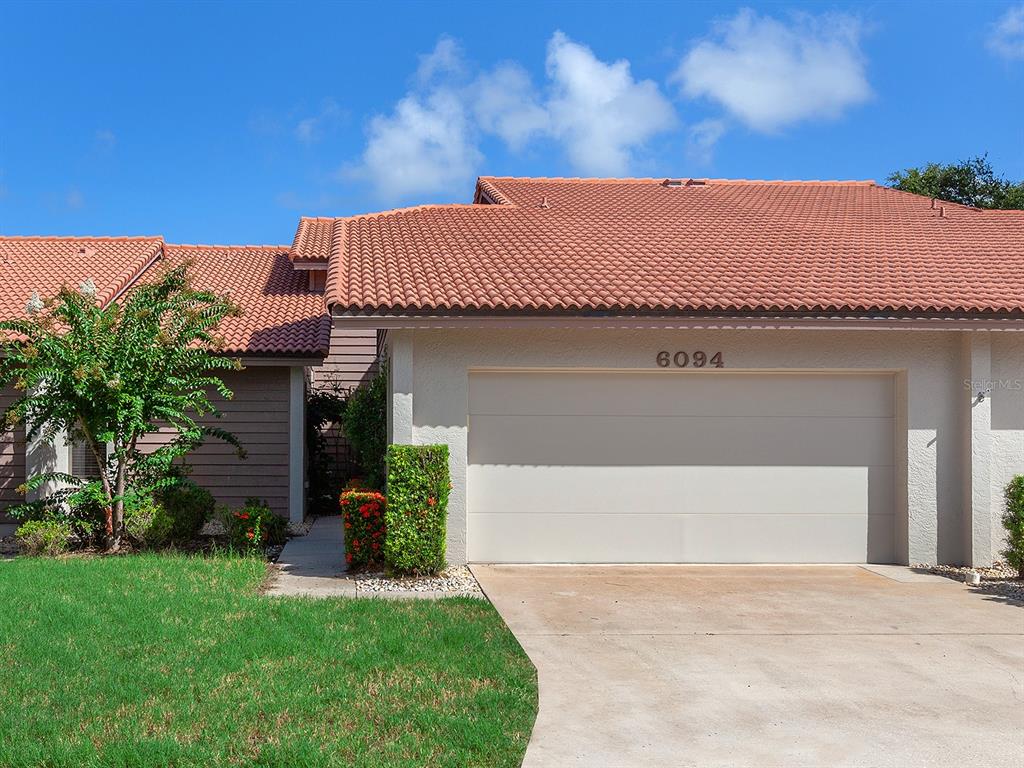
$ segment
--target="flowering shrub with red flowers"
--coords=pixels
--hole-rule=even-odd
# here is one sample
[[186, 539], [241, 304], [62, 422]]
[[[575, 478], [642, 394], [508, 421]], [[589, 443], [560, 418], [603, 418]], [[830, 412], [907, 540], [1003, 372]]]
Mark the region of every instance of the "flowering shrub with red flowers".
[[234, 548], [248, 552], [262, 551], [266, 546], [284, 543], [287, 536], [287, 521], [274, 513], [266, 502], [256, 498], [248, 498], [243, 509], [231, 511], [223, 516], [223, 522], [231, 544]]
[[340, 502], [343, 518], [346, 561], [351, 569], [382, 565], [385, 536], [385, 517], [386, 499], [384, 495], [376, 491], [349, 489], [341, 494]]

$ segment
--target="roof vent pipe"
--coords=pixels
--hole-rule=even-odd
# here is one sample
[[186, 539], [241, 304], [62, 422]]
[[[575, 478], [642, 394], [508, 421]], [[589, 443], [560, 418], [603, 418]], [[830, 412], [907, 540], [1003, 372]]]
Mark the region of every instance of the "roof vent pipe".
[[934, 210], [936, 206], [935, 203], [936, 203], [936, 199], [933, 197], [930, 202], [931, 202], [931, 209], [933, 209]]
[[548, 200], [547, 196], [543, 196], [539, 208], [546, 209], [550, 208], [550, 204]]
[[941, 218], [945, 218], [944, 211], [944, 206], [939, 206], [939, 217]]

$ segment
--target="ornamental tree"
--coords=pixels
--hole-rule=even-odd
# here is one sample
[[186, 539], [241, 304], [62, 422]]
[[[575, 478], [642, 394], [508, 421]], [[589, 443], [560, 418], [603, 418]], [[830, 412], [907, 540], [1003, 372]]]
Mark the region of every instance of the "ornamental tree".
[[1024, 181], [1013, 182], [997, 175], [988, 160], [986, 154], [953, 164], [929, 163], [922, 167], [906, 169], [892, 173], [887, 180], [894, 188], [946, 201], [987, 209], [1024, 209]]
[[[164, 271], [157, 280], [135, 287], [123, 301], [100, 307], [92, 281], [84, 281], [77, 291], [66, 286], [46, 302], [34, 294], [26, 307], [28, 318], [0, 322], [5, 341], [0, 342], [0, 386], [13, 385], [21, 394], [3, 414], [6, 429], [24, 422], [27, 437], [53, 442], [60, 432], [89, 446], [99, 467], [100, 479], [88, 481], [65, 473], [48, 472], [28, 477], [22, 491], [43, 490], [45, 497], [15, 510], [21, 514], [97, 503], [103, 509], [107, 550], [117, 550], [123, 533], [125, 504], [176, 482], [172, 474], [172, 463], [211, 437], [224, 440], [245, 455], [237, 439], [227, 431], [198, 423], [200, 416], [221, 415], [210, 398], [214, 390], [226, 399], [233, 396], [217, 372], [242, 369], [240, 361], [219, 354], [223, 341], [215, 334], [220, 321], [239, 312], [225, 297], [192, 287], [184, 264]], [[137, 449], [139, 437], [162, 428], [171, 430], [170, 441], [148, 454]]]

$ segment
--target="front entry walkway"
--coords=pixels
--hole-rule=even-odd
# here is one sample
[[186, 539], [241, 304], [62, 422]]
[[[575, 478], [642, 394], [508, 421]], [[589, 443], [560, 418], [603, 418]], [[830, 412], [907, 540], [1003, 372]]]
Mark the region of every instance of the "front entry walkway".
[[343, 578], [346, 568], [344, 557], [344, 540], [341, 515], [317, 518], [306, 535], [290, 539], [282, 551], [277, 563], [279, 571], [266, 594], [284, 596], [337, 597], [356, 597], [356, 585], [353, 580]]
[[826, 567], [610, 566], [474, 566], [476, 577], [539, 670], [540, 710], [524, 764], [525, 768], [578, 766], [619, 768], [669, 766], [785, 768], [835, 766], [1007, 766], [1024, 764], [1024, 606], [973, 593], [960, 583], [895, 568]]

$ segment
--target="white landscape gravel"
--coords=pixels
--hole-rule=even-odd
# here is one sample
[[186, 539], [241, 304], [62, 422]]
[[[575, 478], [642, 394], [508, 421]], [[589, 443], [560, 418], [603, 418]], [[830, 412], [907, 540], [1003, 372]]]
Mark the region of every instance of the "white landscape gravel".
[[357, 594], [404, 593], [428, 593], [483, 597], [483, 592], [467, 566], [451, 566], [435, 576], [405, 577], [390, 577], [382, 572], [363, 572], [350, 574], [345, 577], [352, 580], [356, 583]]
[[913, 567], [927, 570], [932, 573], [963, 582], [968, 582], [973, 574], [977, 574], [980, 578], [980, 583], [973, 588], [987, 593], [997, 594], [1018, 601], [1024, 601], [1024, 580], [1020, 579], [1016, 571], [1007, 565], [997, 562], [991, 567], [975, 567], [921, 564]]

